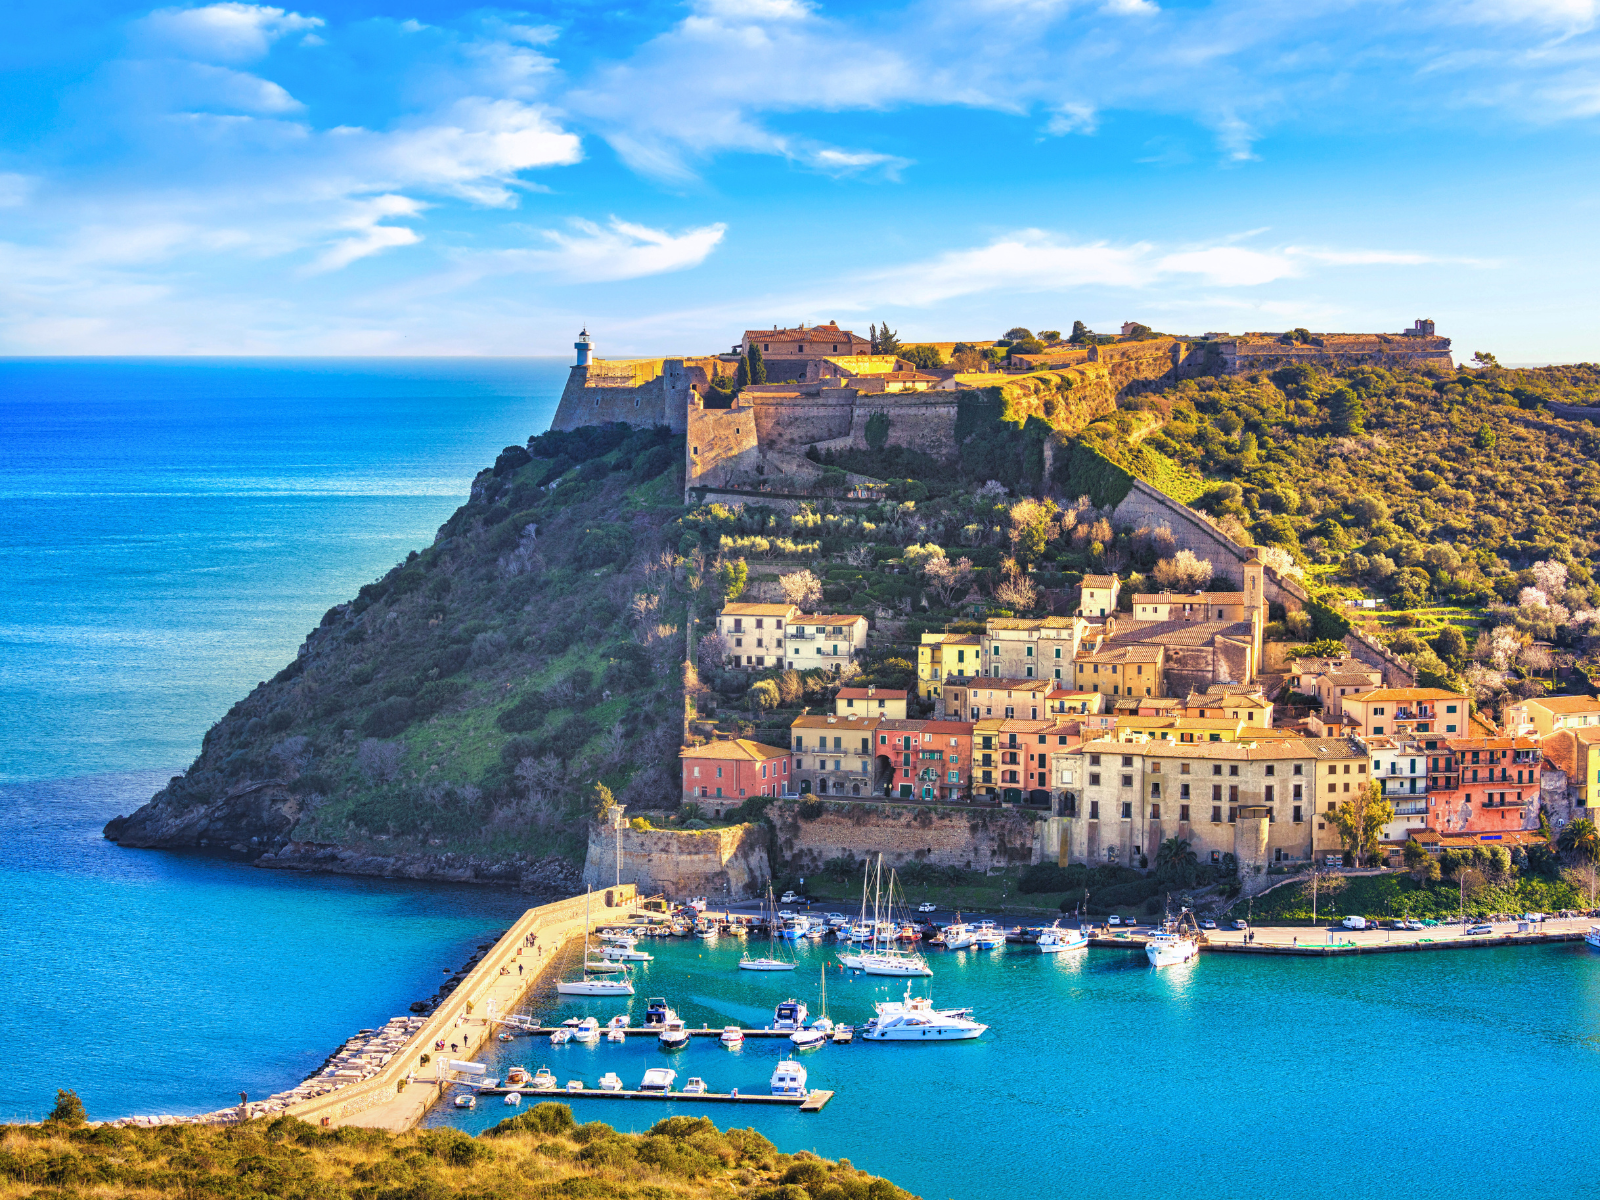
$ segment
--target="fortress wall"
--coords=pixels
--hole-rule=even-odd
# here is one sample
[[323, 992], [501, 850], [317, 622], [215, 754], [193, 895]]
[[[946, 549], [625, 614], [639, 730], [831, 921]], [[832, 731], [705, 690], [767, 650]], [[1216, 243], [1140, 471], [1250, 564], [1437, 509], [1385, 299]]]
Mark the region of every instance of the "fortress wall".
[[889, 417], [888, 444], [919, 450], [941, 457], [947, 457], [954, 452], [958, 405], [950, 393], [926, 392], [862, 396], [856, 403], [854, 416], [849, 433], [843, 438], [844, 448], [867, 450], [866, 425], [873, 414], [881, 411]]
[[916, 861], [976, 871], [1042, 862], [1042, 840], [1038, 835], [1041, 825], [1030, 811], [1011, 808], [990, 809], [868, 802], [835, 802], [819, 798], [808, 801], [784, 801], [772, 804], [767, 811], [774, 824], [776, 854], [783, 870], [800, 875], [816, 872], [830, 859], [868, 859], [882, 853], [885, 866], [899, 866]]
[[[621, 878], [624, 889], [633, 884], [639, 893], [684, 897], [699, 895], [745, 898], [758, 895], [771, 879], [765, 831], [760, 825], [745, 824], [717, 829], [697, 830], [636, 830], [628, 827], [621, 830]], [[618, 875], [618, 831], [591, 824], [583, 877], [585, 888], [611, 888]]]
[[749, 395], [763, 447], [769, 450], [803, 450], [808, 446], [848, 437], [852, 428], [857, 400], [854, 388], [824, 389], [817, 395], [790, 395], [776, 396]]
[[755, 469], [760, 456], [757, 426], [753, 410], [741, 403], [730, 409], [706, 409], [697, 404], [686, 409], [686, 487], [727, 482], [736, 474]]

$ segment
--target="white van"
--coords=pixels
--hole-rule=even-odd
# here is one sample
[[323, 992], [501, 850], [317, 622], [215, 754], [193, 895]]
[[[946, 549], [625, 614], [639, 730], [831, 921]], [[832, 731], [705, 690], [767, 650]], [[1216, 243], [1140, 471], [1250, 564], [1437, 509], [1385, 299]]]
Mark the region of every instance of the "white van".
[[1355, 930], [1363, 930], [1367, 928], [1367, 922], [1363, 916], [1352, 915], [1344, 917], [1342, 923], [1345, 928]]

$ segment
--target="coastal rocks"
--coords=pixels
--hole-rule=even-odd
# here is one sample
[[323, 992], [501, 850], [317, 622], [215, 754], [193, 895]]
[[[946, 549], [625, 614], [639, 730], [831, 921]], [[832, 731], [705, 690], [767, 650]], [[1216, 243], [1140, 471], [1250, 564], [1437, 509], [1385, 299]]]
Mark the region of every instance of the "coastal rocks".
[[227, 846], [239, 853], [253, 853], [264, 843], [286, 837], [302, 814], [302, 800], [291, 793], [284, 780], [272, 779], [239, 784], [214, 801], [184, 805], [186, 797], [169, 788], [130, 815], [113, 818], [103, 829], [104, 837], [128, 848], [181, 848], [208, 845]]
[[574, 893], [582, 888], [581, 870], [569, 860], [554, 856], [537, 859], [520, 858], [489, 860], [459, 854], [376, 854], [365, 850], [324, 843], [290, 841], [256, 859], [254, 866], [270, 869], [312, 871], [428, 881], [502, 885], [532, 891]]

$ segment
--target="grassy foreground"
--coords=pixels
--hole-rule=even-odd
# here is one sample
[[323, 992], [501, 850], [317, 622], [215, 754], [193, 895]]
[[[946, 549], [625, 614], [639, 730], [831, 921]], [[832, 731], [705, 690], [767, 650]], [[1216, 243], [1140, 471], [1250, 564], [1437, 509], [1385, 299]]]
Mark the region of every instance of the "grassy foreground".
[[475, 1138], [448, 1128], [397, 1134], [348, 1127], [328, 1130], [289, 1118], [256, 1121], [242, 1127], [170, 1126], [141, 1130], [47, 1122], [43, 1125], [0, 1127], [0, 1198], [147, 1197], [271, 1197], [276, 1200], [446, 1200], [455, 1198], [693, 1200], [736, 1197], [754, 1200], [898, 1200], [909, 1195], [886, 1181], [806, 1153], [786, 1156], [753, 1129], [720, 1131], [706, 1118], [674, 1117], [660, 1121], [645, 1135], [620, 1134], [602, 1122], [577, 1125], [567, 1105], [544, 1102]]

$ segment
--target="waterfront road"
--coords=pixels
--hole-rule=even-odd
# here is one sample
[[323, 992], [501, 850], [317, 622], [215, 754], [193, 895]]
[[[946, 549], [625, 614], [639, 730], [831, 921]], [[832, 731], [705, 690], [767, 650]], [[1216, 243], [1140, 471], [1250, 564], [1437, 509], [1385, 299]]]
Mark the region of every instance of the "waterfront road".
[[[1248, 931], [1221, 929], [1204, 931], [1209, 943], [1243, 945], [1247, 931], [1257, 946], [1308, 947], [1351, 945], [1358, 946], [1403, 943], [1473, 940], [1483, 935], [1468, 935], [1463, 932], [1465, 927], [1459, 924], [1443, 924], [1418, 931], [1382, 929], [1352, 930], [1341, 927], [1303, 926], [1288, 927], [1258, 926]], [[1524, 933], [1581, 934], [1598, 922], [1593, 918], [1552, 919], [1541, 922], [1527, 922]], [[1514, 921], [1491, 923], [1493, 936], [1516, 935], [1522, 922]]]

